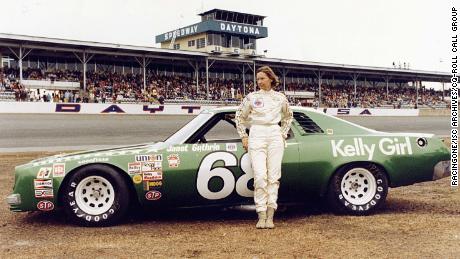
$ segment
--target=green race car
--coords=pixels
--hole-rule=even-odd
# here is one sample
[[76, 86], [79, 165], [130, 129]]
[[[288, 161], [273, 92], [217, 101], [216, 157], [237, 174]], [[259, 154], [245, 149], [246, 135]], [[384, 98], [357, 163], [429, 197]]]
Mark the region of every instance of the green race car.
[[[204, 111], [163, 142], [68, 154], [61, 154], [36, 160], [16, 167], [14, 191], [7, 198], [11, 211], [51, 211], [60, 206], [72, 220], [79, 224], [89, 226], [103, 226], [112, 225], [119, 221], [133, 204], [159, 208], [172, 207], [225, 206], [253, 204], [253, 175], [248, 154], [244, 149], [236, 132], [234, 119], [236, 107], [227, 107]], [[366, 215], [381, 207], [386, 198], [389, 187], [395, 187], [439, 179], [450, 175], [450, 154], [445, 144], [431, 134], [387, 133], [373, 130], [325, 114], [313, 109], [293, 107], [294, 120], [291, 126], [283, 159], [281, 184], [279, 191], [279, 202], [303, 202], [308, 197], [320, 196], [325, 198], [333, 210], [339, 213], [358, 215]]]

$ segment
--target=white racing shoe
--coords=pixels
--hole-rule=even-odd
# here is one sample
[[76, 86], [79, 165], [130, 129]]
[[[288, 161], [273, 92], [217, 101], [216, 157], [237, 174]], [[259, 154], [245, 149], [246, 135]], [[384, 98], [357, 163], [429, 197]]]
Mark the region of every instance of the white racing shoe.
[[274, 227], [273, 219], [274, 215], [275, 209], [271, 208], [272, 207], [268, 207], [267, 210], [266, 216], [267, 216], [265, 227], [269, 229], [273, 229]]
[[266, 211], [261, 211], [263, 212], [258, 212], [258, 223], [257, 221], [256, 228], [258, 229], [262, 229], [266, 228], [266, 223], [267, 215]]

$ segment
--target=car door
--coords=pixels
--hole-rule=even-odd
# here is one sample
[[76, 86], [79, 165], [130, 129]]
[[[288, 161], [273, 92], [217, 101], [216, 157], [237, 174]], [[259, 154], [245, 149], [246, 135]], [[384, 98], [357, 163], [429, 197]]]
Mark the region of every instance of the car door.
[[332, 170], [331, 158], [327, 150], [330, 144], [329, 142], [331, 129], [322, 129], [326, 126], [319, 124], [314, 115], [306, 112], [295, 112], [292, 127], [296, 135], [298, 142], [298, 154], [299, 152], [298, 170], [289, 174], [289, 178], [283, 179], [289, 185], [289, 189], [286, 194], [292, 200], [304, 201], [308, 197], [319, 192], [324, 183], [328, 181], [328, 175], [324, 173]]
[[[200, 205], [253, 203], [253, 174], [249, 156], [243, 146], [234, 126], [234, 112], [217, 114], [204, 125], [184, 144], [171, 146], [166, 151], [165, 158], [171, 157], [180, 160], [180, 165], [176, 168], [167, 168], [168, 172], [164, 181], [168, 188], [168, 202], [180, 206], [195, 206]], [[298, 157], [298, 144], [291, 131], [283, 160], [283, 171], [290, 172], [297, 170]]]
[[246, 159], [241, 141], [234, 127], [226, 117], [226, 113], [217, 113], [203, 125], [196, 129], [195, 133], [183, 144], [173, 145], [166, 149], [164, 155], [166, 162], [164, 180], [164, 191], [166, 196], [163, 202], [175, 206], [190, 206], [237, 203], [249, 200], [252, 195], [252, 190], [247, 188], [252, 177], [252, 171], [246, 167]]

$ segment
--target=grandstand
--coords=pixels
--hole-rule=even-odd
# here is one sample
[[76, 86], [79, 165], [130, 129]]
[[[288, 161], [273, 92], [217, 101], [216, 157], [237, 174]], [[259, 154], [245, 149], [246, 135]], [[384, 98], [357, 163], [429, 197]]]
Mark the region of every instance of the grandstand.
[[[287, 95], [292, 104], [320, 107], [373, 107], [393, 108], [422, 107], [445, 108], [448, 104], [449, 91], [427, 89], [422, 82], [450, 83], [450, 74], [441, 72], [335, 64], [270, 58], [257, 54], [256, 39], [267, 36], [267, 29], [263, 25], [263, 16], [214, 9], [201, 14], [203, 27], [186, 35], [186, 27], [170, 32], [177, 37], [168, 38], [169, 32], [156, 37], [163, 48], [80, 41], [9, 34], [0, 34], [0, 55], [1, 59], [0, 82], [0, 101], [100, 102], [127, 103], [181, 103], [236, 104], [248, 93], [256, 89], [254, 72], [259, 66], [270, 65], [279, 76], [282, 82], [278, 89]], [[222, 23], [253, 27], [259, 29], [259, 35], [242, 32], [228, 31]], [[242, 47], [236, 56], [233, 46]], [[187, 48], [181, 48], [186, 43]]]

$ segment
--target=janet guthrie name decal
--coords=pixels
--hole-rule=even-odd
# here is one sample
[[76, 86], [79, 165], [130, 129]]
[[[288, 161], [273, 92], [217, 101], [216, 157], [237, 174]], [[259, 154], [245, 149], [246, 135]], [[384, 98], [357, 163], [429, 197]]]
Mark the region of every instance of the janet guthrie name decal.
[[368, 144], [364, 142], [362, 138], [354, 138], [350, 141], [340, 140], [331, 140], [332, 152], [334, 157], [350, 157], [361, 156], [365, 157], [369, 160], [373, 159], [375, 151], [377, 150], [385, 155], [412, 155], [413, 153], [409, 137], [405, 137], [404, 139], [398, 138], [381, 138], [377, 144]]

